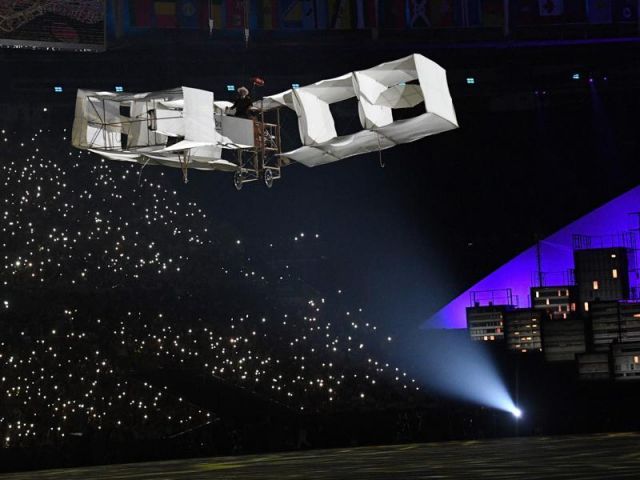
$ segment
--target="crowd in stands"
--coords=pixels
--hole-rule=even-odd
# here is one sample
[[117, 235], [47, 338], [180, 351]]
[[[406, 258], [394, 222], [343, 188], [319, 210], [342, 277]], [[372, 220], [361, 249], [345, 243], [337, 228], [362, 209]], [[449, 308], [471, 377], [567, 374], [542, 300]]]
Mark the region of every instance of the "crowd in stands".
[[[70, 148], [68, 129], [41, 129], [26, 137], [10, 130], [0, 130], [0, 168], [4, 185], [0, 191], [2, 248], [0, 271], [0, 446], [7, 448], [64, 444], [74, 438], [100, 438], [108, 442], [175, 438], [216, 424], [227, 430], [226, 441], [240, 445], [239, 435], [215, 406], [197, 394], [186, 397], [171, 379], [181, 376], [240, 391], [272, 403], [295, 415], [374, 410], [399, 405], [422, 392], [414, 377], [385, 357], [385, 349], [393, 339], [370, 321], [361, 307], [349, 307], [344, 292], [327, 292], [326, 296], [298, 281], [301, 273], [248, 256], [242, 236], [216, 223], [196, 201], [174, 188], [177, 178], [163, 169], [113, 162]], [[290, 447], [310, 445], [303, 428], [299, 428]], [[291, 234], [291, 242], [313, 241], [317, 234]]]

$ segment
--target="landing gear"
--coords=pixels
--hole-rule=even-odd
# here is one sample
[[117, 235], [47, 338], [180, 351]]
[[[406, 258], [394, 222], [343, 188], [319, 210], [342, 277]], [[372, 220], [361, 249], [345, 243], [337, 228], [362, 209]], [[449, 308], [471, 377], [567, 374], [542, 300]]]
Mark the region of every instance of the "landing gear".
[[265, 169], [264, 174], [264, 181], [267, 188], [271, 188], [273, 186], [274, 178], [273, 173], [271, 169]]
[[233, 182], [236, 189], [236, 190], [240, 191], [242, 189], [243, 183], [243, 175], [241, 170], [237, 170], [234, 174]]

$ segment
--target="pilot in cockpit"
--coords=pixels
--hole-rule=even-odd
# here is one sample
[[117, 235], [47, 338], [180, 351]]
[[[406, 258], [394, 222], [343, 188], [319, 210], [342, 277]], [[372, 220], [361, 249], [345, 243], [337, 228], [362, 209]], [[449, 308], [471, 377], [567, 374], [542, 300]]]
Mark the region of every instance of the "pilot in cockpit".
[[252, 104], [253, 102], [249, 94], [249, 90], [243, 86], [237, 89], [237, 96], [232, 106], [227, 108], [226, 113], [235, 115], [236, 117], [245, 118], [249, 119], [253, 117], [253, 111]]

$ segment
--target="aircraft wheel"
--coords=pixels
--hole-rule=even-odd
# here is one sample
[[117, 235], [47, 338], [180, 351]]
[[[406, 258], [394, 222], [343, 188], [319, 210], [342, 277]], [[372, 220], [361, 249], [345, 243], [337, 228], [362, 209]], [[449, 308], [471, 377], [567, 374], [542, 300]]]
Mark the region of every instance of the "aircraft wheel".
[[241, 171], [237, 170], [234, 174], [233, 181], [236, 190], [240, 191], [242, 189], [243, 183], [243, 176]]
[[266, 169], [264, 172], [264, 179], [265, 185], [270, 189], [273, 185], [274, 180], [273, 173], [270, 169]]

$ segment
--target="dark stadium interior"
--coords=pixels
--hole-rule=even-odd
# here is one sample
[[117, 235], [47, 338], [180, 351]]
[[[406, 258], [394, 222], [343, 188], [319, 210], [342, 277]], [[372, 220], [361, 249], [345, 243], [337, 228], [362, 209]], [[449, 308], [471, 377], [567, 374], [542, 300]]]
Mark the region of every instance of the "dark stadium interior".
[[[503, 28], [458, 28], [354, 30], [253, 30], [247, 45], [240, 30], [153, 28], [114, 33], [118, 26], [108, 25], [104, 51], [0, 47], [0, 208], [2, 235], [0, 283], [0, 472], [238, 455], [244, 456], [91, 470], [99, 478], [153, 478], [166, 468], [178, 478], [293, 478], [302, 471], [315, 472], [314, 478], [415, 478], [440, 473], [446, 478], [492, 476], [494, 467], [511, 479], [530, 469], [530, 478], [568, 478], [572, 464], [583, 478], [633, 478], [635, 434], [589, 435], [598, 432], [628, 432], [640, 429], [637, 407], [640, 382], [582, 382], [573, 363], [547, 363], [540, 352], [516, 355], [492, 344], [485, 347], [510, 393], [526, 413], [518, 422], [511, 414], [433, 392], [420, 378], [424, 360], [418, 341], [425, 321], [455, 296], [540, 239], [636, 186], [639, 174], [640, 44], [638, 23], [574, 24], [514, 26], [505, 38]], [[253, 75], [266, 80], [254, 95], [267, 95], [419, 52], [444, 67], [461, 129], [314, 169], [293, 164], [270, 190], [260, 182], [236, 192], [229, 174], [193, 171], [185, 185], [179, 170], [112, 162], [72, 147], [70, 137], [77, 88], [147, 92], [185, 85], [215, 92], [216, 99], [233, 100], [226, 85], [245, 85]], [[350, 131], [358, 120], [351, 104], [333, 108], [338, 131]], [[299, 145], [295, 112], [289, 112], [283, 132], [285, 149]], [[5, 478], [95, 478], [53, 471], [10, 475]], [[595, 471], [582, 451], [603, 460]], [[450, 330], [441, 335], [466, 337], [466, 331]]]

